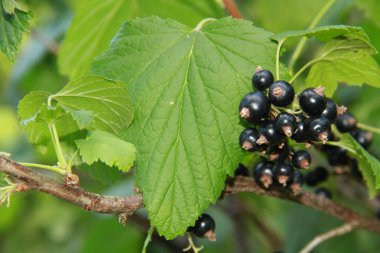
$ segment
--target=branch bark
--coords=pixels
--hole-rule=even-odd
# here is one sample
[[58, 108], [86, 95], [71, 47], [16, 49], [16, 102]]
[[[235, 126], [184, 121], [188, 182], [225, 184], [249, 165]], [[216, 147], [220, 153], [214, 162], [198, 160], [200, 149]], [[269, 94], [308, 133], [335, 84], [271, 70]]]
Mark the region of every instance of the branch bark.
[[235, 18], [241, 19], [242, 17], [242, 16], [234, 0], [223, 0], [223, 1], [225, 8], [229, 14], [230, 15]]

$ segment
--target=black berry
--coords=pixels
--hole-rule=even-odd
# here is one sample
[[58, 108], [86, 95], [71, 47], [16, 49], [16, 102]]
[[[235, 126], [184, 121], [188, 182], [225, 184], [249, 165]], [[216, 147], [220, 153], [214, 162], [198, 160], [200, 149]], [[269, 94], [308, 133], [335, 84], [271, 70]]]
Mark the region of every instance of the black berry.
[[273, 172], [274, 176], [278, 183], [285, 187], [291, 182], [293, 175], [294, 170], [292, 166], [289, 164], [281, 162], [274, 165], [273, 170]]
[[246, 128], [248, 129], [243, 130], [240, 135], [239, 141], [242, 148], [247, 151], [251, 151], [252, 152], [257, 150], [259, 145], [256, 143], [259, 138], [259, 134], [257, 130], [253, 128]]
[[280, 162], [284, 161], [289, 158], [289, 154], [290, 152], [288, 144], [284, 143], [282, 143], [279, 145], [270, 146], [267, 150], [267, 154], [269, 158], [270, 161]]
[[299, 193], [301, 190], [301, 188], [305, 181], [304, 176], [300, 171], [296, 170], [293, 172], [293, 176], [291, 180], [290, 186], [289, 186], [293, 193]]
[[267, 97], [261, 92], [260, 91], [256, 91], [256, 92], [249, 93], [245, 95], [241, 102], [239, 107], [240, 115], [242, 118], [251, 123], [258, 123], [262, 120], [268, 117], [270, 112], [270, 104]]
[[213, 218], [210, 215], [203, 213], [198, 219], [193, 227], [191, 227], [187, 230], [195, 234], [196, 236], [201, 237], [206, 237], [210, 240], [215, 240], [215, 233], [214, 235], [215, 227], [215, 222]]
[[299, 169], [304, 169], [308, 168], [311, 162], [311, 157], [308, 151], [304, 150], [299, 150], [295, 152], [292, 157], [292, 162], [293, 166]]
[[350, 133], [354, 138], [363, 148], [368, 149], [372, 143], [373, 139], [372, 133], [361, 129], [356, 129], [350, 132]]
[[308, 119], [307, 122], [307, 130], [309, 139], [313, 141], [321, 141], [325, 143], [327, 141], [331, 131], [331, 124], [327, 117], [323, 116], [319, 116], [321, 117], [316, 117]]
[[328, 149], [330, 150], [326, 152], [328, 155], [328, 161], [331, 166], [341, 166], [348, 165], [349, 161], [350, 163], [350, 158], [347, 151], [344, 148], [333, 146]]
[[352, 175], [358, 179], [361, 180], [363, 179], [363, 176], [360, 170], [359, 169], [359, 165], [357, 160], [355, 159], [351, 159], [350, 164], [350, 170]]
[[299, 143], [302, 143], [307, 141], [308, 140], [308, 136], [306, 124], [306, 119], [302, 114], [300, 115], [296, 115], [296, 120], [297, 124], [296, 129], [292, 136], [291, 137], [293, 140]]
[[253, 175], [256, 182], [260, 187], [267, 189], [273, 184], [273, 169], [274, 163], [266, 161], [261, 161], [254, 167], [254, 171]]
[[347, 112], [337, 117], [335, 124], [339, 131], [343, 133], [346, 132], [350, 132], [356, 129], [357, 121], [355, 117], [351, 114]]
[[274, 80], [273, 76], [271, 72], [267, 70], [265, 70], [258, 68], [252, 78], [252, 84], [255, 89], [262, 91], [266, 89], [272, 84]]
[[334, 122], [336, 119], [338, 115], [338, 108], [336, 104], [333, 100], [329, 99], [327, 99], [326, 108], [322, 113], [322, 115], [326, 116], [330, 121], [330, 122]]
[[323, 167], [316, 167], [316, 168], [305, 175], [305, 183], [310, 186], [314, 186], [318, 184], [327, 180], [328, 176], [328, 171]]
[[319, 188], [315, 190], [315, 194], [325, 198], [331, 199], [332, 198], [332, 194], [331, 191], [326, 188], [322, 187]]
[[265, 144], [276, 145], [280, 143], [284, 140], [284, 138], [282, 134], [276, 130], [274, 123], [272, 122], [267, 121], [260, 125], [259, 132], [261, 136], [258, 142], [260, 144]]
[[306, 113], [312, 116], [320, 115], [326, 108], [326, 104], [327, 102], [325, 97], [323, 93], [323, 88], [321, 87], [314, 88], [316, 89], [311, 88], [305, 89], [299, 96], [299, 104], [302, 110]]
[[378, 220], [379, 219], [380, 221], [380, 209], [379, 208], [376, 212], [376, 216]]
[[276, 106], [282, 107], [286, 107], [292, 103], [294, 99], [295, 93], [293, 86], [289, 84], [289, 83], [285, 81], [280, 80], [273, 82], [274, 83], [269, 86], [269, 92], [268, 94], [270, 103]]
[[288, 136], [289, 138], [295, 131], [297, 126], [296, 119], [293, 115], [285, 112], [281, 112], [283, 113], [278, 114], [275, 120], [275, 127], [279, 132], [284, 134]]
[[248, 177], [249, 175], [248, 169], [242, 164], [240, 162], [236, 169], [234, 175], [235, 176], [243, 176]]

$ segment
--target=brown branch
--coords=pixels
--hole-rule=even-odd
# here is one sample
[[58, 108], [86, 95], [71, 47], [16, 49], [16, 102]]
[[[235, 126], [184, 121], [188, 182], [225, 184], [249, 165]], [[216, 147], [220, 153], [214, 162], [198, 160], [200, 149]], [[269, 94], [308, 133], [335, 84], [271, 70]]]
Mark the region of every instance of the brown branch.
[[242, 17], [242, 16], [234, 0], [223, 0], [223, 1], [225, 8], [229, 14], [230, 15], [235, 18], [241, 19]]

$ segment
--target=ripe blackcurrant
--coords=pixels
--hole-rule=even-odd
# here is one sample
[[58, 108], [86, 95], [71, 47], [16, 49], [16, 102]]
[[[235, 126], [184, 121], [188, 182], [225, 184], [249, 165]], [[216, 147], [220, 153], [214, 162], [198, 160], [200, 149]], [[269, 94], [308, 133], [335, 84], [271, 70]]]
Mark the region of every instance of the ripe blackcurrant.
[[256, 142], [259, 144], [265, 144], [276, 145], [280, 143], [284, 140], [284, 138], [282, 134], [276, 130], [273, 122], [267, 121], [260, 125], [259, 131], [260, 135], [260, 137], [258, 141]]
[[372, 143], [373, 138], [372, 133], [361, 129], [356, 129], [350, 132], [350, 133], [355, 139], [364, 149], [368, 149]]
[[299, 169], [304, 169], [308, 168], [311, 162], [311, 157], [308, 151], [304, 150], [299, 150], [295, 152], [292, 157], [292, 162], [293, 166]]
[[343, 114], [338, 116], [336, 120], [335, 124], [339, 131], [343, 133], [352, 131], [356, 129], [357, 120], [356, 119], [353, 115], [347, 112]]
[[262, 120], [268, 117], [270, 112], [270, 104], [267, 97], [261, 92], [259, 91], [255, 91], [257, 92], [252, 92], [245, 95], [241, 102], [239, 107], [240, 115], [242, 118], [251, 123], [258, 123]]
[[321, 196], [322, 197], [330, 199], [332, 198], [332, 194], [331, 191], [324, 187], [319, 187], [321, 188], [317, 188], [314, 193], [317, 195]]
[[261, 161], [255, 166], [253, 175], [256, 182], [260, 187], [267, 189], [273, 184], [273, 169], [274, 163], [266, 161]]
[[350, 160], [350, 156], [349, 158], [348, 153], [344, 148], [333, 146], [334, 147], [330, 147], [328, 153], [327, 151], [328, 157], [328, 161], [331, 166], [343, 166], [348, 164]]
[[309, 139], [313, 141], [321, 141], [324, 143], [327, 141], [331, 131], [331, 124], [329, 120], [324, 116], [319, 116], [321, 117], [316, 117], [308, 119], [307, 122], [307, 130]]
[[270, 71], [261, 69], [262, 68], [258, 67], [252, 78], [252, 84], [255, 89], [262, 91], [266, 89], [273, 83], [274, 79], [272, 74]]
[[327, 180], [328, 176], [328, 171], [323, 167], [316, 167], [316, 168], [305, 175], [305, 183], [310, 186], [314, 186], [318, 184]]
[[360, 170], [359, 169], [359, 165], [357, 160], [355, 159], [351, 159], [350, 164], [350, 170], [352, 175], [358, 179], [362, 180], [363, 178], [363, 176]]
[[212, 241], [215, 241], [215, 236], [214, 232], [215, 228], [215, 222], [213, 218], [210, 215], [203, 213], [198, 219], [193, 227], [188, 228], [188, 231], [193, 233], [197, 236], [202, 238], [205, 237]]
[[376, 212], [376, 216], [378, 220], [379, 219], [380, 221], [380, 209], [379, 208]]
[[248, 169], [242, 164], [240, 162], [236, 169], [234, 175], [235, 176], [243, 176], [248, 177], [249, 175]]
[[289, 83], [285, 81], [280, 80], [273, 82], [274, 83], [269, 86], [269, 92], [268, 94], [270, 103], [276, 106], [282, 107], [286, 107], [292, 103], [294, 99], [295, 93], [293, 86], [289, 84]]
[[299, 143], [302, 143], [307, 141], [308, 140], [308, 136], [306, 124], [306, 117], [304, 117], [301, 113], [300, 115], [296, 115], [296, 120], [297, 124], [296, 129], [294, 133], [291, 137], [293, 140]]
[[326, 108], [326, 99], [323, 92], [324, 88], [320, 86], [314, 89], [312, 88], [308, 88], [303, 91], [299, 96], [299, 104], [302, 110], [306, 113], [312, 116], [320, 115]]
[[327, 99], [326, 108], [322, 113], [322, 115], [326, 116], [330, 121], [331, 123], [335, 121], [338, 115], [338, 108], [336, 104], [333, 100], [329, 99]]
[[240, 135], [239, 141], [242, 148], [247, 151], [251, 151], [252, 152], [257, 150], [259, 145], [256, 143], [259, 138], [259, 134], [257, 130], [253, 128], [246, 128], [248, 129], [243, 130]]
[[289, 187], [292, 191], [292, 192], [297, 194], [298, 193], [301, 191], [302, 186], [304, 183], [304, 176], [300, 171], [296, 170], [294, 170], [292, 179]]
[[294, 170], [292, 166], [290, 164], [284, 163], [281, 162], [274, 165], [273, 170], [273, 172], [274, 176], [278, 183], [285, 187], [287, 186], [287, 184], [291, 182], [293, 175]]
[[290, 152], [289, 147], [287, 143], [284, 142], [279, 145], [270, 146], [267, 150], [267, 154], [269, 158], [270, 161], [280, 162], [284, 161], [289, 158], [289, 154]]
[[281, 112], [283, 113], [278, 114], [275, 120], [275, 127], [279, 132], [284, 134], [288, 136], [289, 138], [295, 131], [297, 126], [296, 119], [293, 115], [285, 112]]

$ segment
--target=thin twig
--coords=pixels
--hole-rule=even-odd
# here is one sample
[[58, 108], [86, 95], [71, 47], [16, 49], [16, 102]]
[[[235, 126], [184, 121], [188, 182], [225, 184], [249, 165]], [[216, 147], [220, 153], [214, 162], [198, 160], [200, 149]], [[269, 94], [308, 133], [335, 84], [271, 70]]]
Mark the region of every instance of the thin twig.
[[242, 16], [234, 0], [223, 0], [223, 1], [225, 8], [229, 14], [230, 15], [235, 18], [241, 19], [242, 17]]
[[299, 253], [309, 253], [316, 247], [323, 242], [332, 238], [340, 236], [348, 233], [352, 231], [358, 224], [355, 222], [350, 222], [352, 223], [347, 223], [339, 227], [317, 236], [304, 247]]

